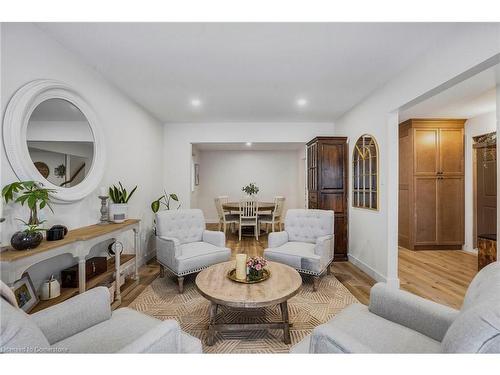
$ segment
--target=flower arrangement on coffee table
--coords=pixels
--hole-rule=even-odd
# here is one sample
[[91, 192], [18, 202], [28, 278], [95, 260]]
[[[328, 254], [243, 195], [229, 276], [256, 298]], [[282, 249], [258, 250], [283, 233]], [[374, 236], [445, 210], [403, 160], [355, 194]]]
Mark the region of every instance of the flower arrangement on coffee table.
[[247, 260], [248, 278], [250, 281], [254, 281], [262, 279], [264, 275], [264, 268], [267, 264], [267, 260], [265, 258], [261, 257], [252, 257]]

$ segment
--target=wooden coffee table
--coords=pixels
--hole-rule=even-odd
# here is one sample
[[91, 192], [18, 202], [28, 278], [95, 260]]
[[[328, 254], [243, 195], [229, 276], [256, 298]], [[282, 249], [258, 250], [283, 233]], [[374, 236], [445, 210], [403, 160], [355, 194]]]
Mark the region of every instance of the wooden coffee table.
[[[229, 261], [208, 267], [197, 275], [195, 283], [199, 292], [211, 302], [209, 326], [207, 345], [213, 345], [216, 331], [238, 331], [272, 329], [284, 329], [284, 343], [290, 344], [289, 322], [287, 301], [299, 292], [302, 284], [302, 278], [296, 270], [286, 265], [272, 262], [268, 262], [267, 268], [271, 274], [270, 278], [262, 282], [253, 284], [246, 284], [235, 282], [227, 278], [227, 273], [235, 267], [235, 261]], [[216, 323], [217, 306], [222, 305], [234, 308], [253, 309], [280, 304], [282, 320], [278, 322], [266, 323]]]

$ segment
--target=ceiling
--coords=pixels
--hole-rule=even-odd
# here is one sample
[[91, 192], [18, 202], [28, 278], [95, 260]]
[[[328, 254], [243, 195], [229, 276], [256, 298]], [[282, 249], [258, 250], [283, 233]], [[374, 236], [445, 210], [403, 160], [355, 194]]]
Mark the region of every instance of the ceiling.
[[[39, 23], [38, 26], [101, 73], [115, 85], [163, 122], [213, 122], [308, 121], [329, 122], [333, 121], [410, 64], [416, 58], [439, 40], [465, 24], [444, 23], [154, 23]], [[296, 105], [301, 98], [306, 105]], [[195, 107], [191, 104], [194, 99], [199, 101]]]
[[200, 151], [294, 151], [305, 150], [305, 143], [293, 142], [288, 142], [274, 143], [271, 142], [267, 143], [252, 143], [248, 146], [247, 143], [197, 143], [193, 144], [194, 148]]
[[411, 118], [454, 118], [467, 119], [475, 117], [485, 113], [496, 111], [496, 88], [498, 76], [498, 67], [492, 67], [416, 105], [400, 113], [399, 117], [400, 123]]

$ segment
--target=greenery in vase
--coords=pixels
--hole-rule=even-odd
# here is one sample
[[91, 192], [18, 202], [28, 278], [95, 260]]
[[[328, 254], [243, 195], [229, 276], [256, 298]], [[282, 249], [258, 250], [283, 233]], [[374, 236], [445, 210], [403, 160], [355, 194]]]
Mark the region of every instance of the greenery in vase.
[[23, 206], [26, 203], [30, 211], [30, 216], [28, 222], [25, 224], [32, 226], [36, 226], [41, 223], [38, 218], [38, 211], [46, 207], [47, 207], [53, 212], [54, 212], [50, 204], [51, 202], [49, 193], [57, 192], [53, 189], [44, 188], [44, 186], [41, 182], [31, 181], [21, 181], [19, 182], [15, 182], [5, 186], [2, 190], [2, 196], [5, 200], [6, 203], [13, 201], [19, 203]]
[[242, 191], [251, 196], [254, 195], [256, 195], [259, 191], [259, 189], [254, 182], [252, 182], [242, 188]]
[[119, 187], [115, 186], [115, 185], [109, 188], [109, 196], [113, 203], [118, 204], [124, 204], [128, 203], [128, 202], [138, 187], [136, 186], [128, 193], [126, 189], [123, 186], [121, 182], [119, 182]]
[[28, 234], [34, 234], [34, 233], [46, 231], [47, 229], [40, 227], [39, 225], [44, 223], [46, 221], [42, 221], [37, 224], [30, 224], [20, 219], [16, 219], [22, 222], [26, 227], [23, 231], [24, 232]]
[[157, 213], [160, 209], [162, 205], [166, 210], [170, 210], [170, 205], [172, 201], [174, 201], [178, 204], [176, 209], [180, 208], [181, 204], [180, 204], [178, 196], [174, 193], [172, 193], [168, 194], [165, 190], [163, 195], [156, 200], [151, 203], [151, 208], [153, 212], [153, 213]]

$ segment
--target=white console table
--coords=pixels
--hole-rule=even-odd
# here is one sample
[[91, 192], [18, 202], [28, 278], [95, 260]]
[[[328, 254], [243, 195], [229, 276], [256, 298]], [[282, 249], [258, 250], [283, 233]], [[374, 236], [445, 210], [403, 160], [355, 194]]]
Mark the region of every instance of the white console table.
[[[86, 289], [86, 281], [85, 272], [86, 258], [94, 245], [113, 238], [121, 233], [132, 230], [134, 234], [135, 272], [135, 279], [138, 279], [139, 234], [140, 219], [128, 219], [124, 223], [116, 224], [112, 223], [101, 225], [93, 225], [68, 231], [64, 239], [57, 241], [48, 241], [44, 240], [37, 249], [18, 251], [10, 248], [0, 253], [0, 267], [2, 280], [9, 285], [12, 285], [16, 280], [20, 279], [25, 271], [30, 267], [45, 260], [64, 254], [71, 254], [78, 262], [79, 284], [78, 290], [70, 291], [64, 294], [59, 298], [54, 299], [52, 303], [58, 303], [78, 293], [83, 293]], [[115, 269], [115, 301], [118, 305], [121, 301], [121, 294], [120, 290], [121, 282], [120, 278], [121, 271], [120, 254], [116, 254], [114, 263]]]

